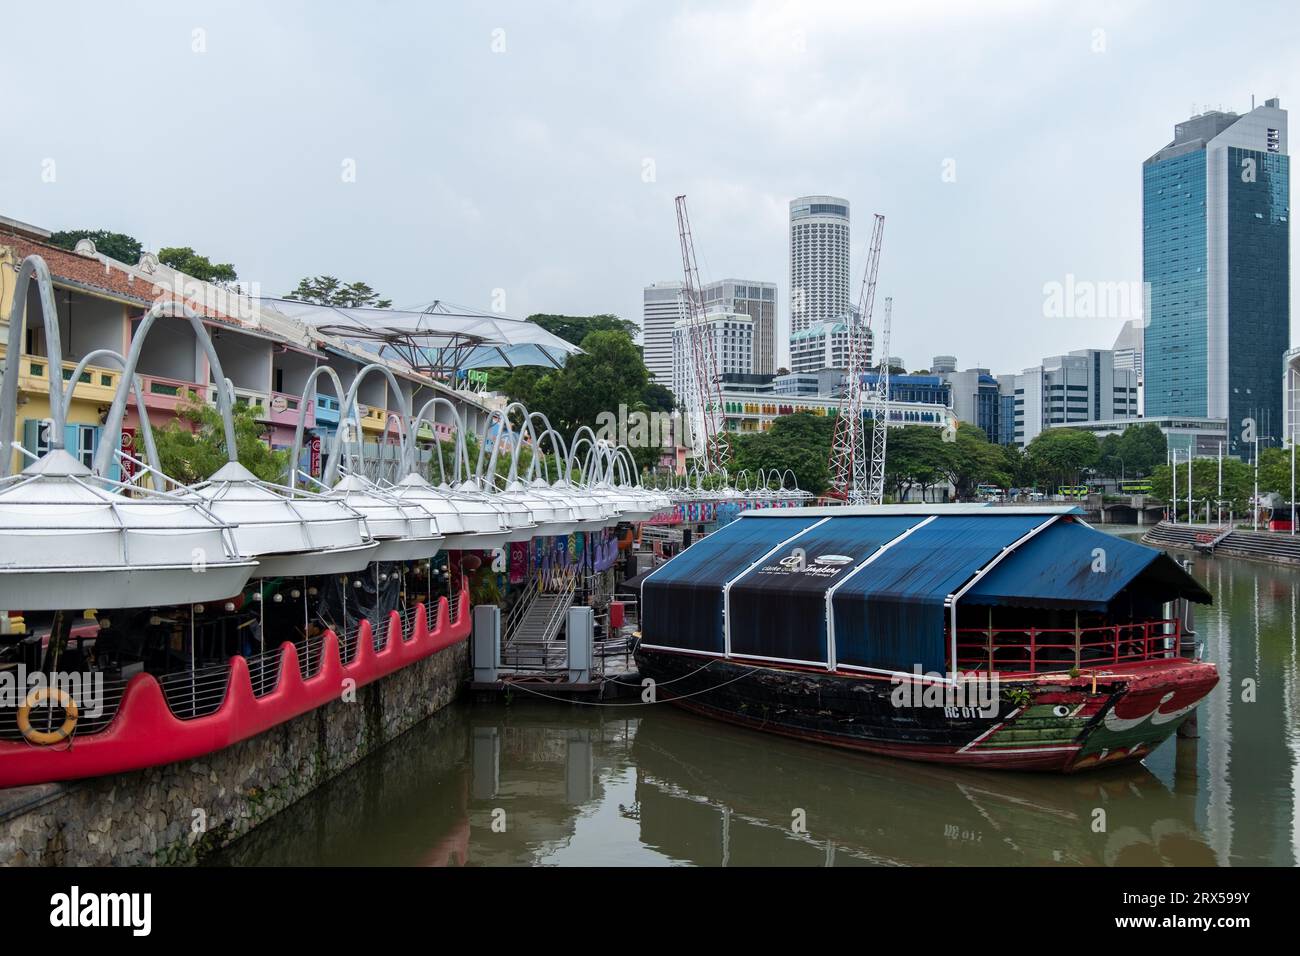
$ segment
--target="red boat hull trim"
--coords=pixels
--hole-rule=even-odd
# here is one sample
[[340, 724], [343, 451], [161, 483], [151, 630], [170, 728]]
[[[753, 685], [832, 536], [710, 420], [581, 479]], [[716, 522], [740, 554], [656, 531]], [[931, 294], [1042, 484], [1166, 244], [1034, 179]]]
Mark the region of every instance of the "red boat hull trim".
[[219, 708], [210, 715], [181, 720], [170, 711], [159, 683], [151, 674], [136, 674], [127, 685], [117, 714], [103, 732], [72, 738], [69, 746], [38, 747], [24, 742], [0, 742], [0, 788], [121, 773], [201, 757], [247, 739], [341, 697], [345, 679], [362, 687], [467, 639], [472, 626], [468, 591], [459, 594], [459, 612], [453, 624], [446, 598], [438, 599], [434, 626], [429, 628], [424, 604], [418, 604], [410, 634], [404, 636], [398, 612], [390, 614], [387, 642], [376, 652], [369, 622], [361, 622], [354, 660], [344, 665], [334, 631], [324, 632], [319, 671], [305, 679], [301, 677], [297, 648], [290, 642], [282, 644], [278, 686], [260, 698], [255, 696], [247, 662], [242, 656], [232, 657], [225, 696]]
[[1167, 738], [1220, 680], [1216, 666], [1179, 657], [1088, 669], [1074, 678], [1065, 673], [1001, 679], [997, 704], [985, 714], [974, 708], [931, 706], [919, 698], [900, 706], [892, 676], [819, 671], [704, 657], [641, 647], [636, 655], [641, 675], [656, 681], [658, 700], [707, 717], [769, 733], [876, 754], [955, 766], [1069, 773], [1143, 759]]

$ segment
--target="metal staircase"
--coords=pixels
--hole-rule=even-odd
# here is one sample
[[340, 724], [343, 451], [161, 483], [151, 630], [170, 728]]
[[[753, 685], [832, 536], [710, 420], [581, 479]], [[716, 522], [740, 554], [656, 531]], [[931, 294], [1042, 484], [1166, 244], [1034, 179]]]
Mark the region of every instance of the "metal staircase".
[[557, 577], [548, 582], [534, 582], [525, 592], [512, 610], [504, 628], [500, 666], [516, 670], [563, 670], [567, 665], [566, 647], [558, 637], [575, 592], [577, 578], [572, 574]]

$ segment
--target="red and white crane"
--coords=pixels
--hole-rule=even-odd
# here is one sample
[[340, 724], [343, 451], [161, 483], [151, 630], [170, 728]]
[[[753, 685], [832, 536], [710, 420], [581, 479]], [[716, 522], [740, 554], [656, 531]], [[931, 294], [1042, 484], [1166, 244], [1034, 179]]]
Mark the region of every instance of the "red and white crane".
[[[848, 364], [845, 388], [841, 398], [829, 457], [830, 495], [852, 504], [879, 504], [883, 499], [885, 440], [883, 432], [878, 436], [873, 425], [872, 456], [868, 455], [864, 418], [864, 376], [869, 369], [871, 324], [883, 236], [884, 216], [875, 214], [861, 290], [857, 317], [848, 316]], [[876, 408], [880, 382], [879, 378], [870, 398], [873, 413], [882, 415], [875, 420], [884, 428], [883, 408]], [[879, 345], [884, 354], [886, 383], [883, 397], [887, 405], [888, 333], [886, 325], [885, 341]]]
[[692, 452], [708, 471], [723, 471], [730, 463], [730, 439], [726, 431], [720, 384], [721, 368], [717, 360], [714, 337], [706, 322], [703, 294], [686, 204], [686, 195], [680, 195], [675, 198], [684, 275], [683, 302], [690, 353], [690, 373], [686, 377], [687, 396], [679, 396], [687, 410]]

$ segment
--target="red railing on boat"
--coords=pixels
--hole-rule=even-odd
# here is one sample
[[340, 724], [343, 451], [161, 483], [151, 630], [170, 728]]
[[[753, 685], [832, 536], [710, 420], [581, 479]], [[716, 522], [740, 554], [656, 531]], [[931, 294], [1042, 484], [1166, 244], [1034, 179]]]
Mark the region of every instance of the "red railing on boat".
[[1081, 628], [959, 628], [957, 634], [957, 668], [963, 671], [974, 670], [1029, 674], [1178, 657], [1182, 622], [1173, 618], [1134, 623]]
[[0, 739], [0, 787], [97, 776], [192, 759], [242, 741], [339, 698], [346, 679], [360, 688], [468, 638], [471, 627], [469, 592], [461, 590], [454, 614], [446, 597], [436, 601], [432, 623], [422, 603], [405, 612], [391, 611], [385, 627], [375, 627], [366, 619], [348, 633], [352, 654], [345, 653], [344, 643], [332, 630], [303, 644], [287, 641], [254, 657], [232, 656], [227, 663], [159, 677], [145, 673], [133, 675], [120, 686], [104, 687], [105, 709], [100, 718], [80, 720], [76, 732], [65, 745], [37, 746], [20, 739]]

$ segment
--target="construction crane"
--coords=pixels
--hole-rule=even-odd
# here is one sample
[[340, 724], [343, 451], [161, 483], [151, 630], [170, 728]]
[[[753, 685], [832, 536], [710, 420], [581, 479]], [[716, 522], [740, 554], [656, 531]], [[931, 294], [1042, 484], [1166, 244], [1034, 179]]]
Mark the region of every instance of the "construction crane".
[[714, 337], [706, 326], [702, 284], [700, 278], [686, 204], [686, 195], [679, 195], [675, 199], [684, 276], [683, 299], [692, 374], [687, 375], [687, 394], [685, 402], [691, 427], [691, 446], [693, 454], [702, 461], [707, 471], [723, 471], [730, 463], [730, 440], [726, 431], [720, 387], [721, 369], [716, 358]]
[[[871, 477], [874, 469], [868, 457], [863, 418], [863, 376], [868, 370], [872, 316], [883, 235], [884, 216], [875, 214], [859, 301], [857, 320], [849, 316], [847, 377], [839, 408], [830, 451], [829, 470], [831, 476], [830, 495], [853, 504], [880, 503], [881, 497], [871, 501]], [[881, 485], [883, 490], [883, 444], [882, 440]]]
[[885, 297], [881, 333], [878, 341], [879, 369], [870, 404], [872, 423], [872, 448], [868, 480], [867, 504], [883, 504], [884, 492], [886, 452], [889, 414], [890, 346], [890, 334], [892, 318], [892, 297]]

